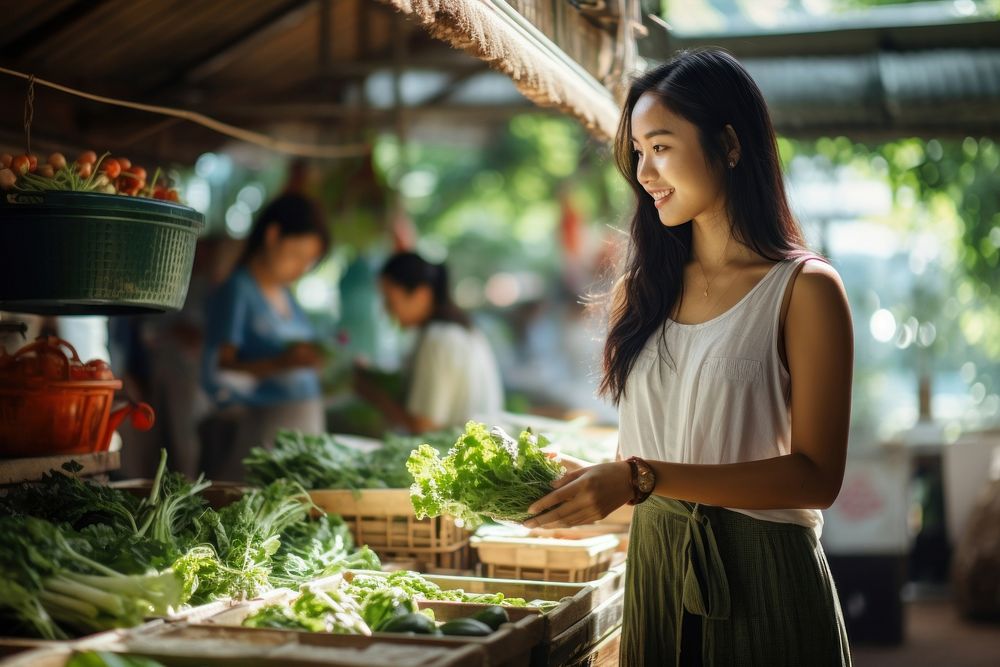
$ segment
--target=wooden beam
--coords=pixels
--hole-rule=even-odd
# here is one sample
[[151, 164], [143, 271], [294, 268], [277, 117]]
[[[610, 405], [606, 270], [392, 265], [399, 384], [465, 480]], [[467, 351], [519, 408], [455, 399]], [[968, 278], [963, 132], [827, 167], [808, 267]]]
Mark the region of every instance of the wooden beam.
[[155, 84], [148, 87], [142, 94], [142, 98], [162, 95], [164, 92], [182, 85], [189, 86], [205, 79], [224, 68], [237, 57], [240, 51], [251, 46], [296, 22], [316, 9], [315, 0], [290, 0], [244, 29], [220, 43], [216, 43], [188, 61], [186, 65], [170, 73]]
[[107, 0], [82, 0], [75, 3], [7, 43], [0, 46], [0, 59], [11, 61], [25, 60], [25, 56], [49, 43], [55, 42], [59, 35], [67, 31], [84, 18], [107, 4]]

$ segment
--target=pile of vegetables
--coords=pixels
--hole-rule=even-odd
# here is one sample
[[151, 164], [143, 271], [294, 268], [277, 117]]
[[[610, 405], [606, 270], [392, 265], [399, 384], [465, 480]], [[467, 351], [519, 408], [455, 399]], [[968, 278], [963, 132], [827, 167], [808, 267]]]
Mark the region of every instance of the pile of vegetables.
[[[366, 548], [357, 551], [339, 517], [324, 515], [313, 521], [306, 520], [311, 507], [302, 487], [284, 480], [245, 494], [240, 500], [217, 511], [209, 507], [201, 492], [211, 484], [200, 478], [192, 483], [177, 473], [166, 473], [164, 452], [148, 497], [141, 499], [130, 493], [54, 472], [35, 485], [19, 487], [0, 499], [0, 530], [12, 537], [0, 546], [0, 624], [20, 634], [57, 639], [108, 628], [133, 626], [147, 617], [165, 615], [185, 604], [199, 604], [221, 598], [248, 598], [275, 586], [295, 585], [351, 567], [380, 568], [376, 555]], [[80, 466], [67, 464], [66, 471], [77, 472]]]
[[516, 441], [499, 428], [488, 429], [484, 424], [469, 421], [465, 431], [443, 459], [435, 448], [424, 444], [411, 453], [406, 465], [414, 480], [411, 489], [411, 502], [418, 518], [448, 515], [470, 528], [478, 526], [486, 517], [496, 520], [522, 522], [532, 517], [526, 510], [530, 505], [551, 491], [551, 483], [563, 474], [564, 468], [540, 451], [547, 441], [523, 430]]
[[[356, 599], [362, 602], [366, 601], [368, 596], [374, 593], [394, 588], [398, 588], [417, 600], [433, 600], [519, 607], [529, 606], [523, 598], [506, 598], [503, 593], [468, 593], [461, 589], [443, 589], [418, 573], [410, 571], [397, 571], [386, 575], [354, 573], [349, 583], [345, 584], [344, 589]], [[550, 603], [542, 601], [534, 601], [531, 606], [545, 606]]]
[[[502, 607], [494, 605], [484, 608], [469, 618], [455, 619], [438, 626], [431, 610], [418, 610], [417, 599], [423, 599], [419, 593], [391, 584], [383, 577], [386, 585], [378, 589], [361, 588], [351, 585], [331, 590], [319, 590], [308, 585], [302, 586], [298, 597], [290, 604], [268, 604], [244, 619], [242, 626], [254, 628], [287, 629], [317, 632], [370, 635], [375, 632], [476, 636], [487, 636], [511, 619]], [[420, 577], [411, 573], [397, 573], [407, 577]]]
[[371, 629], [362, 617], [360, 608], [353, 599], [337, 590], [320, 590], [306, 585], [301, 588], [300, 595], [289, 605], [274, 604], [265, 606], [244, 620], [243, 626], [254, 628], [288, 629], [341, 634], [371, 635]]
[[[422, 442], [414, 438], [388, 437], [381, 448], [369, 453], [363, 452], [338, 442], [334, 436], [326, 434], [310, 435], [294, 431], [280, 431], [276, 438], [272, 449], [254, 448], [243, 461], [249, 482], [259, 485], [268, 484], [280, 479], [292, 481], [308, 489], [337, 489], [408, 488], [413, 481], [407, 470], [406, 463], [411, 451]], [[424, 442], [429, 442], [443, 452], [454, 442], [457, 433], [451, 431], [426, 435]]]
[[33, 154], [16, 155], [4, 154], [0, 157], [0, 189], [26, 191], [63, 190], [146, 197], [174, 202], [180, 202], [178, 191], [163, 182], [158, 169], [152, 179], [147, 182], [147, 170], [124, 157], [112, 157], [107, 153], [99, 157], [94, 151], [85, 151], [71, 164], [62, 153], [52, 153], [44, 164]]

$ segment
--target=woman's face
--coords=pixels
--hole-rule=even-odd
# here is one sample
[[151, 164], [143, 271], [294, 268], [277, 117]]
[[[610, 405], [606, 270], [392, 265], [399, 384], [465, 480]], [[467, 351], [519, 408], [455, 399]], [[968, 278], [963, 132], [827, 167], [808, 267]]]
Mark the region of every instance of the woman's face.
[[433, 306], [433, 295], [430, 287], [426, 285], [419, 285], [411, 291], [387, 278], [381, 278], [380, 285], [386, 309], [403, 327], [414, 327], [422, 325], [430, 316]]
[[271, 226], [267, 232], [264, 254], [264, 258], [271, 273], [275, 280], [285, 285], [290, 285], [299, 279], [314, 266], [321, 257], [323, 250], [322, 240], [318, 236], [311, 234], [281, 236], [277, 226]]
[[638, 157], [637, 180], [654, 203], [662, 225], [674, 227], [707, 214], [712, 215], [721, 208], [724, 202], [720, 175], [708, 164], [697, 126], [671, 111], [652, 93], [644, 93], [637, 101], [631, 115], [632, 141]]

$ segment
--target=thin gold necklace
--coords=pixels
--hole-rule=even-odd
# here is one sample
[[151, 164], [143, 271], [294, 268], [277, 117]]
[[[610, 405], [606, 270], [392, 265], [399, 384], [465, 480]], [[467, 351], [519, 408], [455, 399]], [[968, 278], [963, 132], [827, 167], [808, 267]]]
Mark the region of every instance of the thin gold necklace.
[[[703, 296], [707, 298], [709, 295], [711, 284], [718, 276], [721, 270], [710, 280], [708, 278], [703, 265], [699, 257], [696, 256], [696, 260], [703, 275], [703, 279], [705, 280], [706, 284]], [[725, 256], [732, 235], [729, 234], [722, 254], [719, 261], [720, 265]]]

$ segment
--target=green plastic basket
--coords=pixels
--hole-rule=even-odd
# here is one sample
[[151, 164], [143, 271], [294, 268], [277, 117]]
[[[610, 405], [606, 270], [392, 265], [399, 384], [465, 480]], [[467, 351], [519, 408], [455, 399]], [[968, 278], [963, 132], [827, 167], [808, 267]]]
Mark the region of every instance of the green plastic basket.
[[109, 315], [159, 313], [180, 310], [186, 297], [199, 230], [205, 225], [203, 215], [188, 207], [164, 201], [115, 195], [59, 191], [7, 193], [0, 203], [0, 310], [28, 313], [70, 315]]

